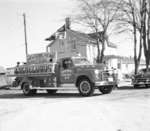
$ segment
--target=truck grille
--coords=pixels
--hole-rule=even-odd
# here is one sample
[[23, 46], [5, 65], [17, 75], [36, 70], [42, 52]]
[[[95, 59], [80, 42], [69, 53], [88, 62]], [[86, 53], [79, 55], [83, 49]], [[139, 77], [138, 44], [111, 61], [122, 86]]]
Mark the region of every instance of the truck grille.
[[101, 73], [101, 80], [104, 81], [108, 81], [108, 77], [112, 76], [106, 71], [105, 71]]

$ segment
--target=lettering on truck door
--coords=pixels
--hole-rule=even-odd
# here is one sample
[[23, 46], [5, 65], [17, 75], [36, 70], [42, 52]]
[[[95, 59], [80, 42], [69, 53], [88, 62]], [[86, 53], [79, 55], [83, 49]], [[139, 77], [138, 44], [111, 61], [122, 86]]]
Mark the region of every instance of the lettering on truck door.
[[65, 83], [73, 83], [74, 81], [74, 72], [73, 63], [71, 59], [69, 58], [65, 59], [63, 59], [62, 62], [61, 70], [60, 75], [60, 79], [62, 84]]

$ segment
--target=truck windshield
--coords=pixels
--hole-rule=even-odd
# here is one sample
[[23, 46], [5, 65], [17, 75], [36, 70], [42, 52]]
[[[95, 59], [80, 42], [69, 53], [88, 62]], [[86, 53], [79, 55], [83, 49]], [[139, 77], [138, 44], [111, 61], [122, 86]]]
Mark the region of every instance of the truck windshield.
[[73, 61], [75, 65], [90, 65], [91, 63], [85, 58], [73, 58]]

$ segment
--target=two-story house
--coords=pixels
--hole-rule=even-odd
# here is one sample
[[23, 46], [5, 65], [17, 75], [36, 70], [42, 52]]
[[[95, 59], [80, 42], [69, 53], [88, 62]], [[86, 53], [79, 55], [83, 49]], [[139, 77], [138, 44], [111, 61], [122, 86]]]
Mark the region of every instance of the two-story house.
[[[64, 57], [80, 55], [87, 58], [89, 61], [93, 63], [95, 60], [97, 56], [97, 48], [96, 39], [94, 39], [93, 35], [89, 34], [87, 34], [72, 30], [71, 28], [70, 30], [70, 23], [69, 18], [66, 18], [66, 23], [53, 34], [48, 38], [46, 40], [50, 41], [50, 42], [46, 48], [47, 52], [54, 53], [57, 55], [57, 58], [61, 58]], [[116, 51], [116, 46], [111, 44], [107, 44], [106, 50], [110, 50], [107, 52], [109, 56], [110, 54], [108, 53], [113, 53], [113, 56]], [[101, 49], [101, 45], [99, 45], [100, 47]]]

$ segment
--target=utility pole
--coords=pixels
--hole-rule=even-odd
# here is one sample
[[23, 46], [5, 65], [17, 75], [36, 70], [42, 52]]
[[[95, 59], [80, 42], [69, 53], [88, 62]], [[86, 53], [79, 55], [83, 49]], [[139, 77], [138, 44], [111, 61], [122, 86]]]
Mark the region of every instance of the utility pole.
[[26, 57], [26, 61], [27, 63], [28, 50], [27, 38], [26, 27], [26, 15], [27, 14], [23, 13], [24, 25], [24, 29], [25, 41], [25, 49]]

